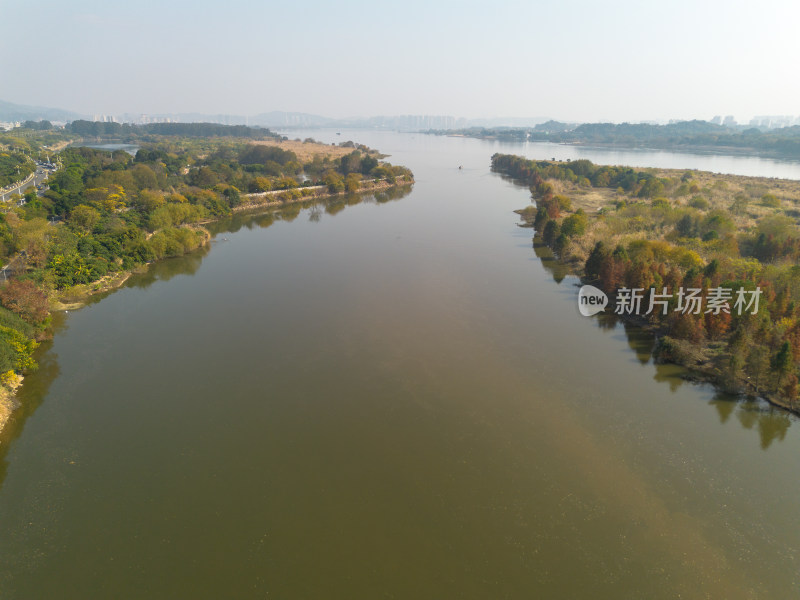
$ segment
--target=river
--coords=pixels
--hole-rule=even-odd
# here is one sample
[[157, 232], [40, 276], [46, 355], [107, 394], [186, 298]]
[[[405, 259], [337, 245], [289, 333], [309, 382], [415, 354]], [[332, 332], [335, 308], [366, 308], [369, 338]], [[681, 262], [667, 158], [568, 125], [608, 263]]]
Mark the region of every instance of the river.
[[[637, 329], [578, 315], [575, 279], [559, 272], [511, 211], [529, 203], [529, 191], [489, 171], [489, 157], [496, 151], [537, 154], [539, 147], [397, 133], [305, 131], [286, 135], [336, 141], [351, 139], [379, 149], [416, 173], [412, 191], [331, 202], [265, 215], [238, 215], [215, 225], [211, 248], [155, 265], [103, 299], [58, 318], [56, 335], [40, 355], [41, 369], [27, 378], [19, 396], [23, 406], [0, 437], [0, 597], [52, 598], [790, 598], [800, 589], [797, 561], [800, 544], [800, 428], [796, 419], [759, 402], [731, 398], [679, 378], [679, 368], [651, 363], [652, 339]], [[755, 158], [692, 156], [657, 151], [658, 165], [800, 178], [800, 165]], [[547, 145], [545, 155], [617, 162], [620, 153]], [[634, 153], [646, 165], [652, 155]]]

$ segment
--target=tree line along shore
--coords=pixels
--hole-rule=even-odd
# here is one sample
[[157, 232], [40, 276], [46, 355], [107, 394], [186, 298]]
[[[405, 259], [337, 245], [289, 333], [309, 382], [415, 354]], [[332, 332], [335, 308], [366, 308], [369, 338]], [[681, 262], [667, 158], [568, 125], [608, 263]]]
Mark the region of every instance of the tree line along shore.
[[771, 156], [785, 158], [800, 158], [800, 125], [795, 125], [769, 129], [762, 127], [733, 127], [701, 120], [683, 121], [661, 125], [646, 123], [594, 123], [572, 124], [552, 120], [532, 127], [474, 127], [463, 129], [429, 132], [441, 135], [452, 135], [499, 140], [507, 142], [548, 142], [562, 144], [600, 146], [620, 148], [642, 148], [702, 151]]
[[[140, 147], [135, 156], [121, 150], [111, 151], [73, 145], [58, 153], [59, 168], [48, 178], [46, 191], [31, 189], [0, 207], [0, 259], [6, 267], [0, 286], [0, 429], [15, 407], [14, 392], [25, 374], [36, 369], [35, 351], [40, 342], [51, 337], [51, 311], [78, 305], [86, 295], [120, 286], [132, 271], [151, 262], [188, 253], [206, 243], [211, 236], [201, 225], [241, 210], [274, 207], [344, 194], [373, 191], [413, 183], [413, 175], [408, 169], [385, 162], [377, 151], [348, 141], [334, 146], [310, 140], [292, 142], [260, 130], [251, 137], [240, 135], [222, 136], [148, 135], [134, 141]], [[15, 130], [0, 137], [0, 173], [13, 175], [18, 164], [52, 159], [52, 146], [58, 142], [79, 140], [78, 134], [32, 129]], [[301, 158], [290, 148], [302, 147]], [[2, 163], [3, 155], [16, 157]]]
[[538, 161], [512, 155], [494, 154], [491, 169], [530, 187], [533, 204], [518, 211], [525, 225], [535, 228], [537, 240], [551, 248], [558, 259], [584, 281], [605, 291], [611, 304], [605, 310], [653, 329], [657, 337], [655, 359], [687, 366], [696, 378], [712, 381], [725, 391], [752, 395], [799, 414], [800, 332], [800, 181], [713, 174], [705, 172], [595, 165], [589, 161]]

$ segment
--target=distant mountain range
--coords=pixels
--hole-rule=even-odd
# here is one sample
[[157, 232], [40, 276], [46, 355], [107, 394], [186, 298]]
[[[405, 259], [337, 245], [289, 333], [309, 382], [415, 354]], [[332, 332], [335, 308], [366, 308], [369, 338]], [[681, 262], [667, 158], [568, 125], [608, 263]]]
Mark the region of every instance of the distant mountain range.
[[0, 100], [0, 121], [7, 122], [12, 122], [29, 120], [36, 121], [44, 120], [64, 122], [86, 117], [85, 116], [71, 111], [55, 108], [42, 107], [16, 104]]
[[[262, 126], [274, 129], [289, 128], [309, 128], [324, 127], [393, 129], [415, 131], [433, 129], [451, 129], [457, 127], [495, 127], [499, 126], [514, 127], [534, 126], [548, 120], [544, 118], [504, 118], [482, 119], [458, 119], [452, 116], [432, 115], [408, 115], [338, 118], [333, 118], [307, 113], [279, 111], [272, 111], [247, 117], [239, 115], [214, 115], [191, 113], [147, 115], [149, 120], [169, 120], [183, 122], [210, 122], [234, 125]], [[142, 115], [125, 114], [120, 117], [124, 122], [141, 122]]]
[[[460, 119], [451, 116], [435, 115], [410, 115], [359, 117], [340, 119], [300, 112], [272, 111], [250, 116], [226, 114], [182, 113], [162, 113], [154, 114], [126, 113], [113, 116], [113, 121], [131, 123], [176, 122], [205, 122], [232, 125], [262, 126], [275, 129], [290, 128], [340, 127], [345, 128], [378, 128], [416, 131], [434, 129], [448, 129], [470, 127], [531, 127], [549, 120], [543, 117], [515, 118]], [[60, 122], [68, 122], [79, 119], [94, 120], [112, 120], [112, 115], [89, 115], [61, 109], [17, 104], [0, 100], [0, 122], [34, 121], [45, 120]]]

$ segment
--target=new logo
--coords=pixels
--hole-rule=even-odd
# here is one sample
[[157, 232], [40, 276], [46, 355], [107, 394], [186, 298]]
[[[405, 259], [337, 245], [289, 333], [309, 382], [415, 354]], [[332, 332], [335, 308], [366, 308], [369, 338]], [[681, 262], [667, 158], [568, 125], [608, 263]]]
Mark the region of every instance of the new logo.
[[591, 285], [585, 285], [580, 288], [578, 295], [578, 306], [580, 313], [584, 316], [591, 316], [603, 311], [608, 304], [608, 297], [603, 291]]

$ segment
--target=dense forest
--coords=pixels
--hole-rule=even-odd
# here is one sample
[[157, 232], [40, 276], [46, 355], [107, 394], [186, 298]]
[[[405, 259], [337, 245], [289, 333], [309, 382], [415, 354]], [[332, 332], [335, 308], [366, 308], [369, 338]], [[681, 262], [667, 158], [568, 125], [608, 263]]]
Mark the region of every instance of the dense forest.
[[586, 123], [575, 126], [566, 123], [551, 121], [529, 128], [473, 128], [434, 133], [453, 134], [510, 141], [544, 141], [558, 143], [606, 145], [629, 147], [646, 147], [662, 149], [708, 149], [754, 151], [764, 154], [785, 157], [800, 158], [800, 125], [763, 131], [755, 127], [739, 131], [704, 121], [694, 120], [663, 125], [641, 124]]
[[[314, 196], [359, 190], [365, 178], [389, 184], [401, 177], [411, 180], [410, 170], [381, 161], [376, 151], [348, 142], [337, 147], [337, 153], [310, 153], [305, 161], [273, 139], [262, 143], [239, 139], [235, 134], [224, 137], [195, 137], [198, 131], [210, 131], [202, 123], [198, 129], [180, 127], [181, 135], [160, 136], [157, 142], [143, 142], [135, 157], [121, 150], [112, 152], [84, 147], [68, 147], [57, 155], [61, 167], [49, 177], [47, 191], [28, 190], [22, 199], [17, 195], [0, 210], [0, 258], [14, 276], [0, 288], [0, 383], [11, 384], [22, 373], [36, 367], [32, 354], [38, 342], [48, 336], [51, 300], [90, 291], [106, 279], [149, 262], [186, 253], [204, 244], [209, 237], [201, 223], [227, 215], [250, 200], [246, 194], [273, 193], [271, 200], [278, 203]], [[27, 145], [32, 154], [47, 152], [38, 136], [25, 134], [12, 142]], [[8, 145], [0, 158], [20, 160], [26, 155]], [[325, 146], [309, 141], [308, 148], [326, 150]]]
[[[586, 282], [602, 288], [609, 296], [614, 314], [644, 320], [658, 332], [658, 359], [687, 365], [711, 378], [728, 391], [746, 391], [797, 411], [800, 354], [800, 210], [800, 186], [797, 182], [716, 175], [695, 172], [659, 171], [595, 165], [586, 160], [568, 162], [534, 161], [516, 156], [495, 154], [492, 158], [492, 168], [530, 186], [535, 205], [519, 211], [525, 221], [534, 227], [538, 237], [562, 260], [570, 263]], [[636, 311], [630, 310], [631, 291], [638, 295]], [[697, 304], [687, 308], [690, 289]]]
[[65, 129], [69, 132], [82, 137], [102, 137], [123, 138], [127, 140], [132, 140], [151, 135], [194, 137], [235, 137], [257, 139], [280, 137], [266, 129], [241, 125], [225, 125], [213, 123], [155, 123], [139, 125], [113, 122], [97, 122], [81, 120], [75, 120], [67, 125]]

